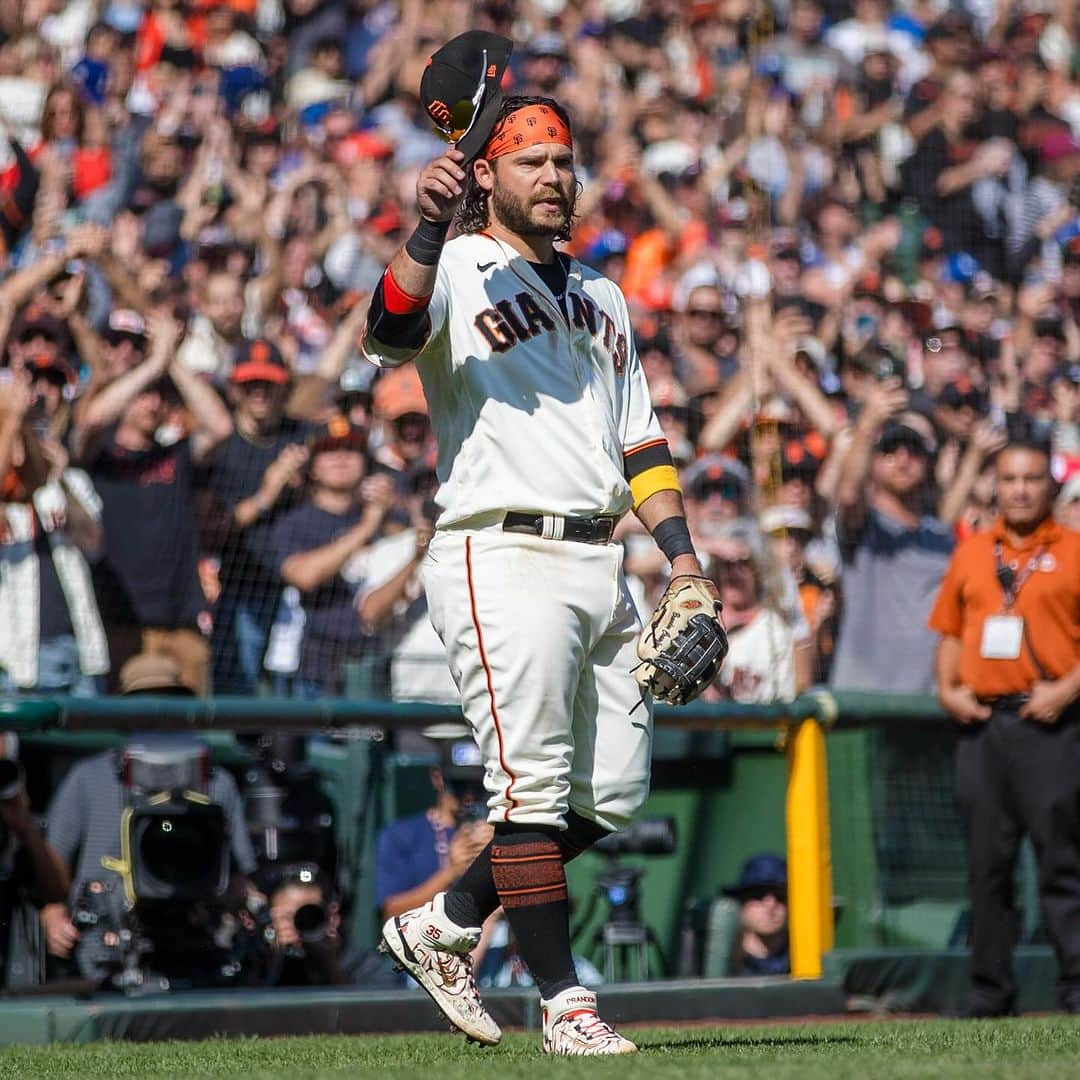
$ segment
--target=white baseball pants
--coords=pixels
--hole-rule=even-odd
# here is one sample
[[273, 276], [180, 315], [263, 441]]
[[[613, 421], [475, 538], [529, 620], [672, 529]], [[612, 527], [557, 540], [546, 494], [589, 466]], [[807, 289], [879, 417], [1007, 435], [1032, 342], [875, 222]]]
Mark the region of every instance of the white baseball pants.
[[437, 531], [422, 565], [430, 618], [447, 651], [450, 669], [461, 695], [462, 707], [485, 759], [489, 820], [563, 827], [567, 808], [611, 830], [625, 827], [648, 795], [652, 727], [651, 702], [643, 705], [631, 669], [637, 664], [636, 641], [642, 627], [622, 570], [623, 551], [620, 544], [592, 545], [505, 532], [496, 527]]

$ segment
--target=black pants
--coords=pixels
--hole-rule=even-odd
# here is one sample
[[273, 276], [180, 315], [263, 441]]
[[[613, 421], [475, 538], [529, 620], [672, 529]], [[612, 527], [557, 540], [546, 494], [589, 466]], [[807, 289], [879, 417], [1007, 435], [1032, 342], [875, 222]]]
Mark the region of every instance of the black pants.
[[968, 856], [968, 887], [972, 921], [972, 1003], [990, 1009], [1010, 1009], [1016, 1001], [1011, 953], [1020, 925], [1014, 905], [1014, 875], [1020, 840], [1025, 832], [1030, 835], [1036, 853], [1038, 885], [1044, 923], [1056, 951], [1059, 965], [1059, 993], [1063, 1006], [1080, 1011], [1080, 712], [1075, 707], [1054, 726], [1046, 726], [1020, 718], [1016, 712], [996, 709], [988, 722], [963, 732], [957, 747], [957, 790], [965, 827]]

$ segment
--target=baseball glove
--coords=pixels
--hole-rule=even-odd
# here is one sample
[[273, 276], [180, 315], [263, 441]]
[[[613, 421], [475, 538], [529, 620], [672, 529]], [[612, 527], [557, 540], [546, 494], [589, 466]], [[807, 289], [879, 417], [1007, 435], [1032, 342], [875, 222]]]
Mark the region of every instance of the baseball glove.
[[638, 641], [637, 651], [641, 662], [633, 671], [642, 690], [651, 693], [655, 700], [673, 705], [683, 705], [696, 699], [717, 675], [730, 647], [720, 617], [722, 608], [715, 585], [709, 578], [684, 575], [673, 578]]

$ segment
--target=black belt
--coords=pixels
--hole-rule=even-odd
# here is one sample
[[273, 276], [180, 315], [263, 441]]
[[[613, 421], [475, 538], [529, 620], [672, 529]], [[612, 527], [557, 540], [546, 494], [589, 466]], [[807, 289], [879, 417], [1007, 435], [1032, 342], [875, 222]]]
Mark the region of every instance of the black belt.
[[1014, 694], [985, 699], [980, 699], [982, 703], [988, 705], [992, 710], [1004, 712], [1018, 712], [1022, 706], [1030, 700], [1030, 694], [1024, 693]]
[[592, 544], [608, 544], [611, 540], [617, 520], [614, 516], [598, 516], [587, 518], [579, 518], [518, 512], [507, 512], [502, 523], [503, 531], [529, 534], [559, 540], [567, 540]]

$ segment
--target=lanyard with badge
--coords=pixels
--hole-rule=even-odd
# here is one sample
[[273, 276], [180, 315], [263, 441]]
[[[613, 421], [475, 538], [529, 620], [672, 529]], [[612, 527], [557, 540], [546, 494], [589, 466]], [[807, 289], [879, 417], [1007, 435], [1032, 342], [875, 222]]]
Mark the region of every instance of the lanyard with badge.
[[1003, 594], [1003, 613], [986, 617], [984, 622], [980, 654], [983, 659], [1015, 660], [1019, 658], [1024, 639], [1024, 620], [1022, 616], [1012, 613], [1012, 609], [1023, 587], [1038, 568], [1047, 549], [1045, 545], [1041, 546], [1018, 573], [1013, 565], [1006, 564], [1003, 558], [1003, 546], [1000, 541], [995, 541], [993, 550], [997, 578]]

